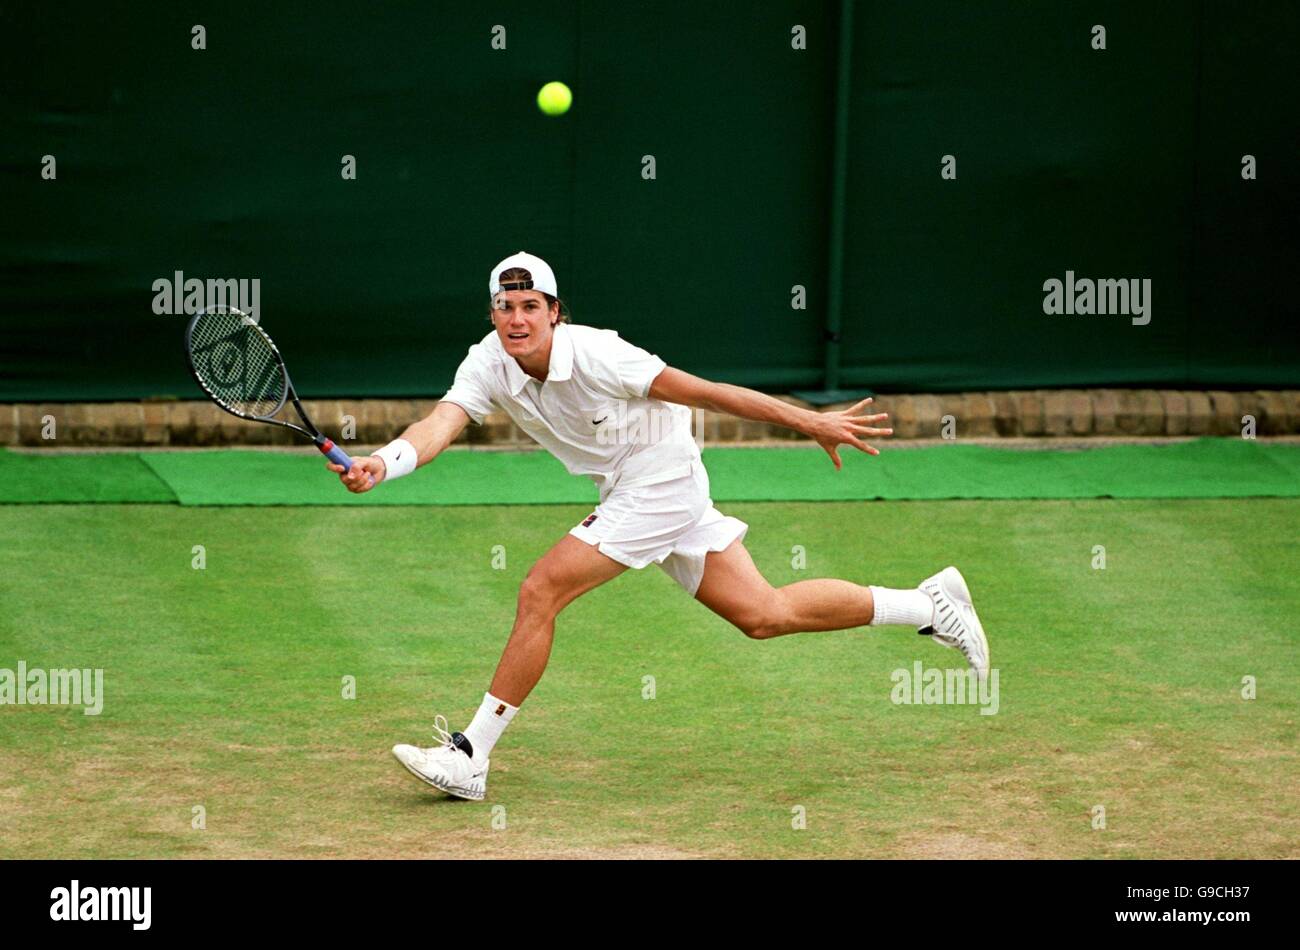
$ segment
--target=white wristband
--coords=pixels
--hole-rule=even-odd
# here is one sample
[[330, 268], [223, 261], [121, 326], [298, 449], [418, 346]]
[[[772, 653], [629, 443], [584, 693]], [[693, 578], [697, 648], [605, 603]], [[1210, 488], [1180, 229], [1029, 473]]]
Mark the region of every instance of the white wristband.
[[376, 450], [373, 455], [383, 460], [386, 467], [385, 481], [402, 477], [409, 474], [415, 470], [418, 458], [415, 448], [409, 441], [399, 438], [380, 449]]

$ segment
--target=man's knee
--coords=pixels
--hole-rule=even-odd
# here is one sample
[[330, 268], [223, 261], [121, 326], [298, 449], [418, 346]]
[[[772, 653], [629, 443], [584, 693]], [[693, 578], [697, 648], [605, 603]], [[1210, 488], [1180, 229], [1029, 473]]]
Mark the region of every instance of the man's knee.
[[779, 591], [773, 590], [770, 596], [757, 603], [748, 605], [744, 611], [731, 619], [733, 624], [751, 639], [762, 640], [792, 631], [791, 618], [788, 608]]
[[519, 589], [518, 600], [518, 610], [521, 615], [540, 616], [553, 616], [557, 612], [561, 597], [556, 584], [544, 573], [533, 568], [526, 576]]

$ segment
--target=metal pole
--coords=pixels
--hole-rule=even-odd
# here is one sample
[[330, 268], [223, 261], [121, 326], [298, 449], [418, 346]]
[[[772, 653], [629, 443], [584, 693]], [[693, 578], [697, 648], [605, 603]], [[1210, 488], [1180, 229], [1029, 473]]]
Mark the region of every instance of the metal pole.
[[824, 387], [829, 393], [840, 389], [843, 270], [848, 138], [851, 83], [851, 57], [853, 38], [853, 0], [841, 0], [840, 32], [837, 65], [836, 114], [835, 112], [829, 248], [827, 311], [825, 325], [825, 348]]

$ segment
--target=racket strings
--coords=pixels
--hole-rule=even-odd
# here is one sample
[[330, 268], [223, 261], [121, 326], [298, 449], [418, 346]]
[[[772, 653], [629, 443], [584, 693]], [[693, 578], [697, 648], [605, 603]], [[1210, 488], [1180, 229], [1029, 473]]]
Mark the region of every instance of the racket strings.
[[203, 312], [196, 318], [191, 329], [189, 342], [192, 365], [199, 380], [214, 399], [238, 415], [264, 418], [274, 415], [284, 404], [287, 394], [286, 377], [272, 343], [250, 318], [234, 308], [216, 308]]

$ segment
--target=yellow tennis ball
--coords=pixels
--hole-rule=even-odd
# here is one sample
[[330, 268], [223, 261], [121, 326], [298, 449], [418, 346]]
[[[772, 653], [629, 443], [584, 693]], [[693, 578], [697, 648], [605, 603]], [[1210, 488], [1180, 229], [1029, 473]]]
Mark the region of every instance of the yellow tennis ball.
[[537, 97], [538, 108], [545, 114], [551, 116], [561, 115], [568, 111], [572, 102], [572, 92], [566, 84], [556, 81], [546, 83], [540, 90]]

